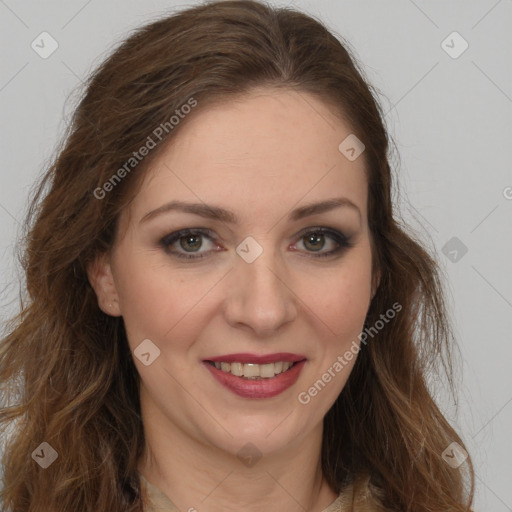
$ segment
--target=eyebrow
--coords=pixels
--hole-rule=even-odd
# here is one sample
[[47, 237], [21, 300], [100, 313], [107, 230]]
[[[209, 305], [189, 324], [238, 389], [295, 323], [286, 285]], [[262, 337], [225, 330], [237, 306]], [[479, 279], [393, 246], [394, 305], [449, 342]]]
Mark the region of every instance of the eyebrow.
[[[197, 215], [206, 218], [232, 224], [239, 224], [239, 220], [235, 213], [231, 211], [215, 205], [208, 205], [204, 203], [190, 203], [177, 200], [174, 200], [144, 215], [139, 223], [144, 223], [162, 214], [172, 211], [178, 211]], [[359, 214], [360, 222], [363, 218], [360, 210], [349, 198], [339, 197], [320, 202], [307, 204], [292, 211], [289, 215], [289, 220], [296, 221], [306, 217], [330, 211], [337, 208], [346, 207], [353, 209]]]

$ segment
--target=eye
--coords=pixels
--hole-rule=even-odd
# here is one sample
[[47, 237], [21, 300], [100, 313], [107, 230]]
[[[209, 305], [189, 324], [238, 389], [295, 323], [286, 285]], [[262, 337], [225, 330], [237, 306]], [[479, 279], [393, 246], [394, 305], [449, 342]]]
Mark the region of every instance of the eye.
[[[212, 232], [207, 229], [184, 229], [170, 234], [163, 238], [160, 243], [166, 252], [180, 258], [191, 259], [197, 259], [205, 257], [209, 252], [198, 252], [203, 246], [202, 237], [206, 237], [211, 243], [213, 241]], [[170, 250], [170, 247], [177, 242], [179, 242], [180, 248], [186, 251], [184, 253]], [[191, 253], [187, 255], [187, 253], [190, 248]], [[197, 256], [192, 253], [198, 253]]]
[[[178, 258], [191, 259], [199, 259], [209, 255], [213, 251], [199, 251], [204, 247], [203, 238], [207, 239], [209, 243], [213, 243], [213, 233], [210, 229], [200, 228], [194, 229], [190, 228], [174, 232], [161, 239], [160, 244], [167, 253]], [[354, 245], [349, 237], [336, 230], [320, 227], [315, 228], [309, 228], [299, 234], [299, 241], [306, 247], [306, 251], [313, 257], [326, 257], [335, 255]], [[326, 252], [320, 252], [324, 247], [326, 238], [331, 240], [331, 246], [334, 242], [334, 248]], [[179, 243], [178, 250], [171, 250], [172, 246]]]
[[[308, 230], [301, 232], [299, 236], [302, 243], [307, 249], [307, 252], [319, 253], [317, 254], [312, 254], [313, 257], [326, 257], [333, 256], [351, 247], [354, 245], [350, 237], [348, 237], [341, 232], [323, 227], [319, 227], [315, 228], [308, 228]], [[320, 252], [324, 247], [326, 238], [331, 240], [331, 247], [334, 241], [334, 248], [326, 252]]]

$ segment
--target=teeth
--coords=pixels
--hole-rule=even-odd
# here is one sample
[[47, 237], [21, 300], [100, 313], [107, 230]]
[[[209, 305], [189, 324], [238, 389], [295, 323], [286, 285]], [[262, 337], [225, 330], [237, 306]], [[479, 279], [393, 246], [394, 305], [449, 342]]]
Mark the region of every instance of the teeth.
[[240, 363], [235, 362], [230, 364], [229, 363], [225, 363], [228, 368], [223, 370], [228, 372], [230, 372], [229, 371], [236, 376], [243, 376], [244, 372], [243, 367], [244, 366]]
[[250, 363], [245, 363], [245, 364], [237, 362], [230, 363], [222, 362], [215, 362], [214, 364], [216, 368], [225, 372], [230, 373], [236, 376], [247, 378], [252, 380], [266, 378], [272, 378], [279, 374], [288, 370], [294, 363], [290, 362], [280, 362], [264, 364], [262, 365]]
[[257, 377], [261, 376], [260, 371], [260, 365], [252, 364], [248, 363], [250, 364], [244, 364], [243, 369], [244, 377]]
[[265, 364], [260, 366], [259, 376], [263, 378], [271, 378], [275, 376], [275, 370], [274, 363], [269, 363], [271, 364]]

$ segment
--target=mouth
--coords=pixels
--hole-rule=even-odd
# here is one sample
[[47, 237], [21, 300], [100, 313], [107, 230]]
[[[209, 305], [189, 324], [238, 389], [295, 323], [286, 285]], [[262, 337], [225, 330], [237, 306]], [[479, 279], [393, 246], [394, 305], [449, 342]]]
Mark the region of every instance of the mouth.
[[252, 354], [232, 354], [203, 360], [203, 365], [217, 382], [233, 393], [243, 398], [256, 399], [272, 398], [282, 393], [293, 386], [299, 377], [307, 361], [306, 357], [288, 353], [281, 353], [263, 356], [259, 356]]
[[215, 361], [206, 360], [205, 362], [213, 366], [218, 370], [248, 380], [262, 380], [275, 378], [277, 376], [287, 372], [293, 367], [304, 359], [300, 361], [278, 361], [276, 362], [263, 364], [251, 363]]

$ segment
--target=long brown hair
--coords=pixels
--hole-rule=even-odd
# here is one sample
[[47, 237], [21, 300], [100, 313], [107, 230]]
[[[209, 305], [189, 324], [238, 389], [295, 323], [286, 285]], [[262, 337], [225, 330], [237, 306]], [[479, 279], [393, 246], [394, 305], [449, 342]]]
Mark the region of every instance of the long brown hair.
[[[454, 342], [446, 312], [443, 285], [435, 258], [398, 220], [391, 200], [392, 178], [388, 150], [390, 140], [374, 90], [342, 38], [334, 36], [320, 21], [289, 8], [273, 8], [255, 0], [215, 2], [197, 6], [141, 27], [114, 51], [90, 77], [61, 147], [36, 188], [28, 209], [22, 259], [27, 284], [19, 315], [11, 321], [0, 348], [0, 373], [5, 405], [0, 411], [0, 422], [5, 432], [3, 510], [22, 512], [104, 511], [117, 512], [143, 511], [137, 463], [145, 445], [139, 398], [139, 377], [130, 352], [122, 320], [102, 313], [87, 278], [86, 268], [96, 255], [112, 247], [119, 215], [137, 192], [145, 169], [194, 113], [177, 122], [169, 119], [187, 104], [197, 111], [205, 105], [239, 96], [258, 86], [284, 87], [312, 94], [334, 107], [364, 144], [368, 181], [368, 215], [373, 245], [373, 271], [380, 270], [381, 282], [368, 310], [367, 325], [372, 327], [395, 302], [402, 306], [401, 313], [362, 348], [345, 388], [325, 418], [322, 463], [325, 476], [337, 493], [353, 479], [364, 478], [368, 481], [368, 499], [392, 510], [421, 512], [468, 511], [473, 499], [474, 477], [470, 457], [457, 469], [446, 463], [441, 454], [453, 442], [465, 446], [432, 398], [426, 379], [436, 367], [445, 370], [452, 384], [450, 352]], [[45, 441], [58, 453], [58, 460], [43, 470], [31, 455]], [[150, 138], [156, 146], [139, 162], [129, 160]]]

